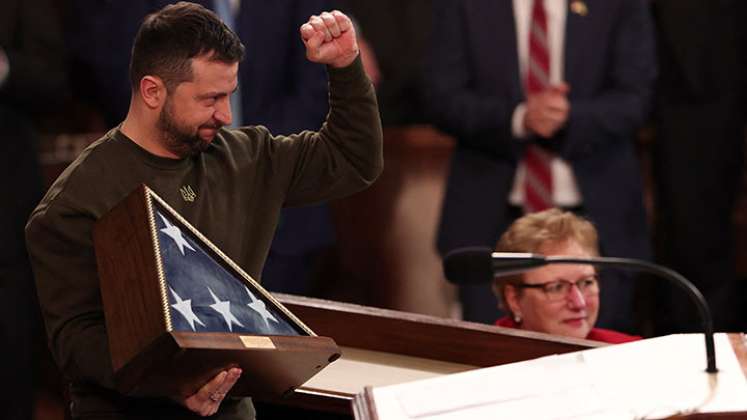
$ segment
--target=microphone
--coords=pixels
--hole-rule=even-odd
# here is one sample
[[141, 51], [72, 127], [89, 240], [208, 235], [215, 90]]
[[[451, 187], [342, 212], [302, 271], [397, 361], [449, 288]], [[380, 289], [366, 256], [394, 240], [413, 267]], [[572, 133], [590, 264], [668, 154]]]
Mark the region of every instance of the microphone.
[[707, 364], [706, 373], [717, 373], [715, 355], [713, 322], [711, 313], [707, 303], [702, 294], [694, 285], [683, 276], [675, 271], [662, 266], [641, 260], [624, 258], [602, 257], [589, 257], [585, 258], [560, 256], [546, 256], [528, 253], [504, 253], [494, 252], [488, 247], [468, 247], [453, 250], [446, 254], [443, 265], [446, 278], [453, 284], [471, 284], [490, 283], [496, 277], [512, 274], [519, 274], [541, 266], [552, 264], [587, 264], [595, 266], [610, 266], [628, 268], [632, 268], [664, 278], [684, 290], [697, 307], [702, 323], [702, 329], [705, 337]]
[[518, 274], [546, 264], [546, 258], [540, 254], [522, 253], [502, 253], [494, 252], [488, 247], [466, 247], [454, 250], [446, 254], [444, 258], [444, 271], [447, 279], [454, 284], [476, 284], [489, 283], [498, 275]]

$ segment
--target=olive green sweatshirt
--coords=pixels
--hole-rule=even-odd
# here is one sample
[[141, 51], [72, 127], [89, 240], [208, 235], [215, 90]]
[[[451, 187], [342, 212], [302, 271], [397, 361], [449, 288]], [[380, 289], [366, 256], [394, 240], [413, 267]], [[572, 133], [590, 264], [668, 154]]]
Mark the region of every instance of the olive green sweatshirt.
[[[185, 159], [167, 159], [150, 154], [115, 128], [87, 148], [57, 179], [33, 213], [26, 228], [26, 235], [51, 350], [66, 379], [70, 381], [74, 416], [95, 413], [120, 413], [126, 418], [188, 418], [182, 408], [164, 399], [124, 397], [115, 392], [92, 237], [93, 224], [142, 183], [146, 184], [251, 276], [258, 280], [276, 227], [281, 207], [310, 204], [345, 196], [365, 188], [375, 181], [383, 166], [381, 125], [374, 91], [358, 60], [344, 69], [329, 68], [330, 110], [326, 121], [318, 132], [306, 131], [292, 136], [274, 136], [261, 126], [251, 126], [238, 129], [221, 129], [205, 152]], [[253, 418], [252, 402], [245, 400], [224, 401], [218, 418]]]

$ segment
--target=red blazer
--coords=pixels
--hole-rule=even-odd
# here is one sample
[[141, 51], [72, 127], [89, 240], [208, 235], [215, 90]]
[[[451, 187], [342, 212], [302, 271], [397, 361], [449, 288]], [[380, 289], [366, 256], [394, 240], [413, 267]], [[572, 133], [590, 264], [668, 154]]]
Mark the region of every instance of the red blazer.
[[[592, 328], [586, 338], [589, 340], [599, 341], [611, 344], [617, 344], [635, 341], [642, 339], [642, 337], [629, 335], [612, 330], [597, 328]], [[495, 323], [495, 325], [503, 327], [514, 328], [519, 328], [518, 324], [508, 317], [499, 318]]]

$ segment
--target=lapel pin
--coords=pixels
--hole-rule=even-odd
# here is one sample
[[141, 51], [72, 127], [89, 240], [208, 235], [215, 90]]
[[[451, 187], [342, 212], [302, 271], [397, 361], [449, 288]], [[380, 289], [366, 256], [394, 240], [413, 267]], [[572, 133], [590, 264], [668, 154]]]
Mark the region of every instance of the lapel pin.
[[588, 13], [588, 8], [586, 4], [583, 0], [571, 0], [570, 4], [570, 8], [572, 12], [581, 16], [586, 16]]

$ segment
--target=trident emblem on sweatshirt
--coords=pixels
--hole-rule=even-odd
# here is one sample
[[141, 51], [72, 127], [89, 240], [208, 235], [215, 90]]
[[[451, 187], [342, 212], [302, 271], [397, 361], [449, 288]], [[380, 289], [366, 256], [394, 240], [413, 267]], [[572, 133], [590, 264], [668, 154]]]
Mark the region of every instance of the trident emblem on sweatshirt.
[[185, 185], [180, 188], [180, 192], [184, 201], [188, 202], [192, 202], [196, 199], [196, 194], [190, 185]]

